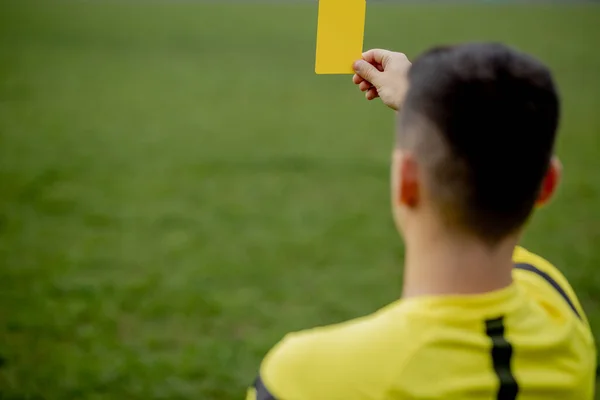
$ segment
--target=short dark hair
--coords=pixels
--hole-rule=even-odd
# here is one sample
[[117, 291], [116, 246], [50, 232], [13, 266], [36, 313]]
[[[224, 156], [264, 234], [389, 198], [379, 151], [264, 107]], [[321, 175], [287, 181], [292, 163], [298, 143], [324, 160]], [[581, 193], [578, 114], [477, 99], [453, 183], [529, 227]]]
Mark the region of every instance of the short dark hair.
[[525, 224], [533, 209], [554, 150], [560, 107], [556, 87], [549, 69], [533, 57], [499, 43], [471, 43], [462, 45], [435, 48], [425, 53], [415, 61], [409, 72], [409, 90], [399, 117], [398, 147], [411, 147], [428, 168], [428, 186], [436, 203], [447, 221], [492, 244], [516, 232]]

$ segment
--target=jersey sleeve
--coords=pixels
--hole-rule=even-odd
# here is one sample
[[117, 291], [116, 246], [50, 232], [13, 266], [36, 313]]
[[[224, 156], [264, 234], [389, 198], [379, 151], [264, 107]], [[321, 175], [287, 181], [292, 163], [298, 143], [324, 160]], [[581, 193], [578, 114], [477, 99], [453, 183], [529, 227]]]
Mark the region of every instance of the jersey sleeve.
[[307, 336], [296, 334], [289, 334], [271, 350], [262, 362], [259, 373], [248, 393], [248, 400], [286, 400], [290, 399], [309, 400], [321, 397], [316, 395], [318, 384], [313, 369], [318, 366], [312, 363], [319, 363], [319, 357], [325, 357], [325, 354], [315, 354], [318, 340], [310, 340]]
[[254, 387], [252, 387], [248, 389], [246, 397], [246, 400], [257, 400], [257, 395], [256, 391]]
[[388, 339], [386, 333], [381, 333], [377, 336], [380, 340], [373, 340], [372, 329], [381, 332], [375, 320], [368, 319], [361, 321], [352, 321], [334, 326], [320, 328], [288, 335], [269, 352], [261, 365], [259, 375], [251, 391], [250, 400], [357, 400], [382, 398], [390, 380], [385, 355], [391, 346], [399, 345], [399, 338]]
[[254, 382], [252, 387], [248, 389], [246, 400], [277, 400], [277, 398], [268, 390], [264, 384], [260, 375], [259, 375]]
[[559, 269], [543, 258], [521, 247], [517, 247], [513, 255], [513, 260], [515, 264], [528, 264], [533, 266], [537, 269], [551, 278], [565, 294], [585, 323], [588, 324], [588, 320], [577, 296], [567, 279]]

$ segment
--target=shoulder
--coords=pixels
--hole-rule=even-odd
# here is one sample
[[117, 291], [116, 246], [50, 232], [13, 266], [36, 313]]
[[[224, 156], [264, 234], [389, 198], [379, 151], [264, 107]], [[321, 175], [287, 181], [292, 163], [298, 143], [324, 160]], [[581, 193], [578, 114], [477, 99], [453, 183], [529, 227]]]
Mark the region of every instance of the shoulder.
[[413, 343], [407, 340], [406, 324], [401, 323], [402, 318], [392, 320], [389, 310], [363, 318], [336, 325], [289, 334], [270, 351], [263, 361], [255, 390], [264, 392], [263, 397], [257, 396], [257, 400], [295, 398], [301, 400], [311, 400], [319, 398], [354, 400], [361, 394], [369, 393], [370, 398], [382, 398], [391, 379], [390, 373], [396, 375], [396, 370], [389, 365], [390, 360], [397, 364], [402, 362], [402, 353], [389, 357], [389, 348], [407, 349]]
[[[567, 279], [559, 269], [546, 259], [523, 248], [518, 246], [513, 254], [513, 260], [516, 266], [514, 274], [516, 280], [520, 282], [538, 283], [543, 290], [551, 290], [563, 297], [560, 301], [566, 301], [571, 304], [578, 314], [587, 322], [584, 312], [575, 292]], [[537, 285], [530, 285], [530, 287], [537, 288]]]
[[521, 246], [517, 246], [513, 254], [513, 260], [515, 264], [527, 264], [532, 265], [550, 276], [558, 282], [563, 284], [568, 285], [568, 282], [564, 275], [554, 265], [544, 258], [536, 254], [529, 251]]

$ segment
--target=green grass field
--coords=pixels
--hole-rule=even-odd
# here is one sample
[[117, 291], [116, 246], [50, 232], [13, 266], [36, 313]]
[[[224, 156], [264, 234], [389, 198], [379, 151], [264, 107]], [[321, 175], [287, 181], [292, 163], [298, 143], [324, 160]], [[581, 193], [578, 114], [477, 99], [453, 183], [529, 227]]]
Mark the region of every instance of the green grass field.
[[[399, 296], [403, 248], [389, 218], [388, 161], [392, 142], [393, 114], [379, 104], [365, 102], [346, 76], [316, 76], [313, 72], [317, 4], [214, 5], [189, 3], [21, 2], [8, 0], [0, 4], [0, 399], [5, 400], [191, 399], [224, 400], [242, 399], [263, 355], [285, 332], [365, 315]], [[600, 143], [600, 57], [598, 50], [600, 6], [399, 6], [374, 4], [369, 9], [365, 47], [390, 47], [414, 56], [434, 44], [478, 40], [500, 40], [536, 54], [553, 67], [564, 98], [564, 116], [559, 153], [565, 163], [565, 182], [555, 204], [535, 215], [524, 244], [559, 265], [575, 286], [597, 332], [600, 328], [600, 181], [597, 167]]]

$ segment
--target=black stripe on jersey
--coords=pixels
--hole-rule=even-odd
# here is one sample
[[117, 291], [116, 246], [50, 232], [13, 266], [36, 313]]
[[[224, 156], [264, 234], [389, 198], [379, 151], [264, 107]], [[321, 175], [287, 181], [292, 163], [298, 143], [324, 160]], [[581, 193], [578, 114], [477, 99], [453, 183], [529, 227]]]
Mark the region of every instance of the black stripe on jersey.
[[569, 297], [563, 289], [551, 276], [532, 265], [528, 264], [516, 264], [515, 267], [517, 269], [528, 271], [536, 274], [548, 282], [564, 299], [579, 319], [582, 319], [581, 315]]
[[496, 396], [496, 400], [515, 400], [519, 391], [519, 387], [513, 374], [511, 368], [511, 363], [513, 351], [512, 345], [506, 339], [505, 335], [504, 318], [499, 318], [486, 321], [486, 333], [492, 342], [492, 348], [491, 352], [493, 367], [499, 381], [498, 391]]
[[266, 387], [260, 376], [258, 376], [255, 381], [254, 383], [254, 387], [256, 391], [256, 400], [277, 400], [269, 391]]

